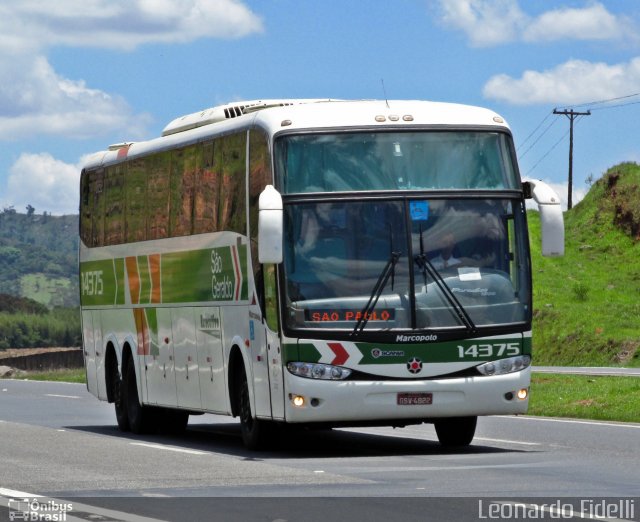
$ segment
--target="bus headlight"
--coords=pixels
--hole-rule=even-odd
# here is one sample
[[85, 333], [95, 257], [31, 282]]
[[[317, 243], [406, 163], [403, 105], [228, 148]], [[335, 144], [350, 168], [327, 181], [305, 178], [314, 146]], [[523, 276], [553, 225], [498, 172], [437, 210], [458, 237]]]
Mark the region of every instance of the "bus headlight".
[[352, 373], [350, 369], [341, 367], [317, 363], [293, 362], [289, 362], [287, 365], [287, 369], [294, 375], [307, 378], [326, 380], [344, 380]]
[[479, 372], [483, 375], [489, 376], [496, 375], [506, 374], [522, 370], [530, 366], [531, 362], [531, 357], [528, 355], [521, 355], [519, 356], [484, 363], [476, 367]]

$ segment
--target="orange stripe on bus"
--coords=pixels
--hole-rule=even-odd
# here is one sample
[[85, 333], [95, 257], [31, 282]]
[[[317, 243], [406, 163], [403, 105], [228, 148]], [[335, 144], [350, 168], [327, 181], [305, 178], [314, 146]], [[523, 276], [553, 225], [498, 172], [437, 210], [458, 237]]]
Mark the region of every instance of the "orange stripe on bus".
[[137, 259], [134, 255], [133, 257], [127, 257], [125, 261], [126, 265], [128, 278], [130, 295], [132, 304], [138, 304], [140, 297], [140, 279], [138, 270]]
[[150, 334], [147, 320], [145, 310], [141, 308], [137, 308], [133, 310], [138, 342], [137, 351], [137, 355], [150, 355]]
[[160, 254], [148, 255], [150, 277], [151, 279], [151, 303], [161, 303], [161, 294], [160, 259]]

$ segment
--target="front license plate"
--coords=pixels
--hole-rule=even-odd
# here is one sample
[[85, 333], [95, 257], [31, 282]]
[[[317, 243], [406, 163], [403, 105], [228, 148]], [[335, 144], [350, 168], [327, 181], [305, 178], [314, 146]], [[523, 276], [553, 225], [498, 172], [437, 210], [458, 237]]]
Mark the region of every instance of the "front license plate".
[[432, 393], [420, 392], [414, 393], [397, 393], [397, 405], [431, 405], [433, 400]]

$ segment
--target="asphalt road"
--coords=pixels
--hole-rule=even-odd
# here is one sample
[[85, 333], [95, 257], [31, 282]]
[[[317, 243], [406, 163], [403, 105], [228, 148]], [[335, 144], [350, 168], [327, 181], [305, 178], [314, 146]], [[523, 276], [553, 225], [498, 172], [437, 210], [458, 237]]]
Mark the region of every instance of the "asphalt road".
[[528, 417], [481, 417], [473, 445], [459, 453], [441, 449], [430, 424], [401, 429], [377, 428], [322, 431], [294, 431], [283, 434], [278, 448], [268, 452], [249, 453], [242, 445], [238, 424], [231, 418], [209, 415], [191, 417], [188, 431], [182, 436], [123, 434], [116, 429], [113, 407], [87, 394], [84, 385], [0, 380], [0, 520], [9, 520], [9, 502], [42, 494], [40, 505], [56, 507], [67, 501], [74, 505], [64, 520], [257, 520], [266, 521], [323, 520], [475, 520], [489, 518], [492, 512], [513, 515], [514, 503], [524, 502], [553, 519], [553, 508], [561, 499], [567, 516], [588, 509], [598, 515], [597, 499], [607, 496], [608, 517], [593, 520], [625, 519], [613, 510], [623, 497], [634, 510], [626, 519], [640, 520], [640, 425]]

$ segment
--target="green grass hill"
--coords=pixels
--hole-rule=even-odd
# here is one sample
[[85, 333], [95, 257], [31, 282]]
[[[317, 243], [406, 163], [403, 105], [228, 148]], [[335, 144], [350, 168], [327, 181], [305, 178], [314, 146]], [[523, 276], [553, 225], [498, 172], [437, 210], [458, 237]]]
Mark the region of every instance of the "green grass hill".
[[541, 365], [640, 366], [640, 166], [634, 163], [625, 163], [611, 168], [594, 184], [584, 199], [571, 210], [565, 213], [565, 235], [566, 249], [564, 258], [543, 258], [540, 252], [540, 226], [538, 212], [529, 212], [534, 290], [534, 364]]
[[30, 298], [49, 307], [77, 306], [79, 302], [77, 257], [78, 247], [78, 216], [52, 216], [45, 213], [37, 215], [31, 206], [26, 214], [17, 213], [12, 207], [0, 211], [0, 293]]

